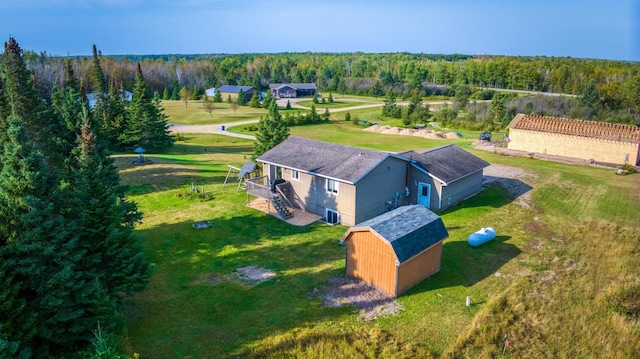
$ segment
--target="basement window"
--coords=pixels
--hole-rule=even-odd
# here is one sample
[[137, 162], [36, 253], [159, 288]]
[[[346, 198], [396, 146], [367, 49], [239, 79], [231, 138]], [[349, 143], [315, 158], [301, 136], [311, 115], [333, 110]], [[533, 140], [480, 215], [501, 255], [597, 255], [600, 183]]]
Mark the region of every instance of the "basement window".
[[335, 224], [339, 223], [339, 216], [338, 212], [330, 209], [326, 209], [326, 215], [325, 219], [327, 223], [331, 224]]

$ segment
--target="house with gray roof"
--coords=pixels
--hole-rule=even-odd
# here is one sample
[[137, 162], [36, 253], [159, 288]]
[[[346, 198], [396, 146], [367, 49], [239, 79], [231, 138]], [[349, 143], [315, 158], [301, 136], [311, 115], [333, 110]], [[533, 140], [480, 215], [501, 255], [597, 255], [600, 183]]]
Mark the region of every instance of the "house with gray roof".
[[351, 278], [362, 280], [391, 296], [396, 297], [441, 269], [442, 242], [448, 237], [448, 233], [440, 217], [422, 205], [407, 205], [393, 210], [349, 228], [341, 239], [342, 243], [346, 245], [346, 275]]
[[401, 195], [405, 190], [405, 176], [407, 160], [395, 154], [330, 143], [292, 136], [257, 158], [258, 163], [262, 163], [266, 183], [271, 184], [280, 179], [286, 181], [297, 196], [298, 202], [306, 211], [322, 216], [329, 223], [340, 223], [352, 225], [374, 217], [387, 211], [395, 204], [400, 205]]
[[408, 182], [413, 184], [415, 189], [410, 199], [411, 203], [417, 203], [436, 211], [441, 211], [458, 203], [463, 200], [472, 196], [481, 191], [483, 178], [483, 169], [490, 164], [453, 144], [447, 145], [417, 152], [412, 150], [400, 153], [400, 155], [410, 160], [412, 169], [408, 174]]
[[[256, 159], [262, 166], [264, 176], [247, 182], [247, 191], [251, 194], [276, 201], [281, 197], [283, 204], [321, 216], [329, 223], [341, 223], [347, 225], [355, 225], [404, 205], [417, 204], [436, 210], [446, 208], [440, 199], [443, 194], [451, 197], [450, 205], [479, 191], [482, 181], [482, 170], [488, 163], [453, 145], [421, 152], [410, 151], [398, 154], [325, 142], [292, 136]], [[280, 204], [274, 203], [276, 209]]]
[[275, 83], [270, 85], [270, 90], [273, 97], [278, 98], [292, 98], [308, 96], [313, 96], [316, 94], [317, 88], [315, 83]]
[[251, 98], [255, 92], [259, 92], [260, 91], [251, 86], [226, 85], [224, 85], [219, 87], [216, 91], [220, 92], [223, 101], [226, 101], [229, 96], [232, 100], [236, 100], [241, 89], [244, 93], [246, 103], [251, 100]]

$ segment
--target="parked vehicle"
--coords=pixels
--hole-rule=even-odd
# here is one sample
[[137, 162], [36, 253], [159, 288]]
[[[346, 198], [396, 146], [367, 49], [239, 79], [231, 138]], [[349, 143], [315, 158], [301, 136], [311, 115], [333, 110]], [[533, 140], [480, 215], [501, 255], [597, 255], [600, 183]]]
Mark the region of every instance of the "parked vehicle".
[[491, 141], [491, 132], [487, 131], [485, 131], [481, 133], [479, 137], [480, 140], [489, 141]]

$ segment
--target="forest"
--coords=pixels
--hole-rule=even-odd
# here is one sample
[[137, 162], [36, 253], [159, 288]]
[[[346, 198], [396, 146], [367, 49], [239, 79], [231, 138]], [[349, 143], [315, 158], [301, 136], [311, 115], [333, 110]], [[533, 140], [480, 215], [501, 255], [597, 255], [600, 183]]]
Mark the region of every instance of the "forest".
[[[222, 85], [249, 85], [265, 91], [271, 83], [298, 83], [315, 82], [320, 91], [382, 97], [391, 89], [396, 98], [409, 99], [416, 90], [419, 96], [437, 95], [454, 96], [462, 84], [468, 86], [470, 100], [492, 100], [492, 89], [502, 89], [534, 91], [583, 96], [586, 90], [594, 97], [587, 107], [579, 108], [578, 99], [564, 98], [543, 98], [505, 103], [506, 110], [541, 114], [640, 125], [640, 63], [630, 62], [562, 57], [531, 57], [413, 54], [409, 53], [300, 53], [119, 56], [104, 56], [98, 51], [107, 82], [117, 88], [131, 89], [135, 81], [136, 67], [140, 63], [150, 93], [157, 93], [166, 99], [180, 99], [179, 90], [186, 87], [195, 100], [203, 95], [205, 89]], [[66, 63], [69, 59], [84, 91], [91, 92], [95, 86], [89, 75], [93, 57], [56, 57], [25, 51], [26, 66], [35, 73], [42, 96], [48, 98], [53, 85], [62, 85]], [[473, 117], [463, 116], [462, 120], [486, 122], [487, 116], [482, 104], [474, 107]], [[514, 96], [503, 98], [509, 102]]]

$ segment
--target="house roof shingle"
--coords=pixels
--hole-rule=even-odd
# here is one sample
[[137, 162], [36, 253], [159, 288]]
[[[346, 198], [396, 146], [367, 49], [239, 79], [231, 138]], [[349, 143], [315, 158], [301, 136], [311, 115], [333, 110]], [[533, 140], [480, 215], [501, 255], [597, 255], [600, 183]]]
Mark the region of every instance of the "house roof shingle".
[[400, 263], [402, 263], [411, 258], [438, 242], [448, 237], [448, 233], [441, 218], [437, 215], [422, 205], [409, 205], [400, 207], [394, 210], [373, 218], [350, 228], [345, 236], [354, 231], [369, 229], [375, 232], [388, 241], [391, 245]]
[[246, 92], [254, 88], [251, 86], [246, 86], [228, 85], [224, 85], [219, 87], [217, 91], [221, 93], [238, 93], [241, 88], [243, 92]]
[[276, 165], [351, 183], [355, 183], [372, 168], [391, 154], [384, 152], [364, 149], [292, 136], [257, 158], [257, 161]]
[[591, 121], [535, 115], [517, 114], [508, 126], [508, 128], [513, 129], [535, 131], [553, 133], [594, 138], [621, 141], [640, 142], [640, 128], [628, 125]]
[[416, 152], [412, 150], [401, 153], [398, 155], [408, 158], [412, 160], [413, 165], [437, 178], [445, 183], [449, 183], [474, 173], [490, 165], [489, 163], [453, 144], [443, 146]]

